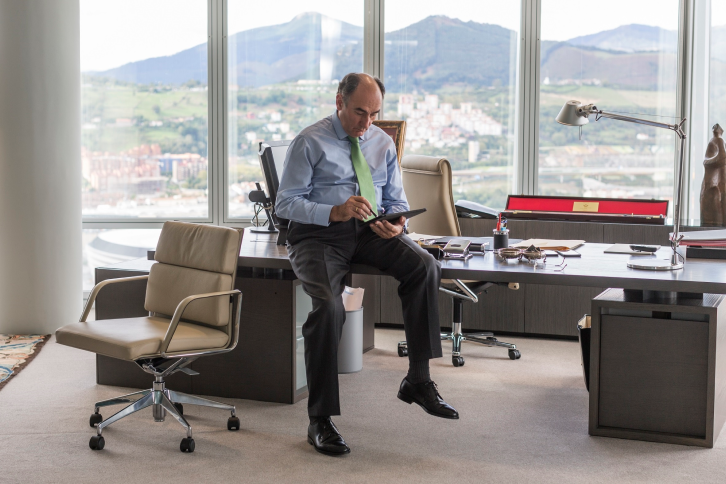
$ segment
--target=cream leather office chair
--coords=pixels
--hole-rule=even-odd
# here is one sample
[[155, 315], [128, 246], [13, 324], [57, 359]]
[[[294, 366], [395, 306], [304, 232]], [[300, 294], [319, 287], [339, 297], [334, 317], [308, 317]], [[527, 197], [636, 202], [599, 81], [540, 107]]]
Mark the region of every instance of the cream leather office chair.
[[[413, 208], [427, 208], [426, 212], [409, 220], [409, 231], [427, 235], [450, 236], [462, 236], [453, 199], [451, 166], [446, 158], [416, 155], [406, 155], [402, 161], [402, 177], [403, 185], [409, 204]], [[452, 330], [448, 333], [441, 333], [441, 339], [452, 341], [452, 364], [457, 367], [464, 365], [464, 359], [461, 355], [461, 344], [464, 340], [491, 346], [507, 348], [509, 357], [514, 360], [521, 356], [515, 345], [498, 341], [491, 332], [469, 333], [463, 334], [461, 330], [464, 300], [478, 303], [478, 295], [496, 283], [487, 282], [454, 280], [442, 280], [441, 291], [451, 296], [453, 300]], [[401, 341], [398, 348], [399, 356], [407, 356], [407, 342]], [[500, 284], [514, 289], [518, 288], [518, 284]]]
[[[180, 443], [181, 452], [193, 452], [195, 447], [191, 427], [183, 415], [183, 404], [202, 405], [231, 411], [227, 426], [229, 430], [239, 430], [240, 424], [233, 406], [167, 389], [164, 378], [174, 373], [199, 374], [187, 366], [199, 357], [229, 352], [237, 346], [239, 332], [241, 292], [233, 289], [242, 236], [239, 230], [223, 227], [175, 222], [165, 222], [155, 253], [156, 264], [152, 266], [149, 275], [106, 280], [94, 286], [79, 322], [62, 327], [55, 332], [58, 343], [112, 357], [134, 362], [145, 372], [154, 376], [153, 388], [96, 403], [89, 424], [98, 430], [89, 443], [92, 450], [102, 450], [105, 444], [102, 432], [109, 425], [144, 408], [152, 407], [154, 420], [161, 423], [167, 411], [186, 429], [187, 435]], [[150, 314], [146, 317], [92, 321], [86, 321], [97, 294], [108, 284], [148, 279], [145, 308]], [[100, 408], [125, 403], [130, 404], [104, 421], [99, 412]]]

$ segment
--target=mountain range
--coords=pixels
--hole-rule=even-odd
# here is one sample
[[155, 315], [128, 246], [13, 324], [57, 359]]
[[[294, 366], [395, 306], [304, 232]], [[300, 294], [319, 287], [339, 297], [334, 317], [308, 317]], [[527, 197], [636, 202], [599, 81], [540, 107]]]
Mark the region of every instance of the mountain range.
[[631, 53], [636, 52], [650, 52], [657, 51], [676, 52], [678, 36], [677, 32], [668, 30], [653, 26], [634, 24], [618, 26], [617, 28], [588, 35], [576, 37], [565, 42], [570, 45], [584, 47], [592, 47], [597, 49]]
[[[517, 46], [517, 32], [497, 25], [460, 20], [443, 16], [432, 16], [399, 30], [386, 33], [385, 44], [386, 71], [384, 80], [387, 84], [408, 83], [408, 88], [434, 89], [448, 84], [507, 85], [515, 71], [509, 62]], [[345, 73], [363, 70], [363, 28], [312, 12], [298, 15], [287, 23], [246, 30], [230, 36], [228, 57], [239, 86], [261, 86], [304, 79], [327, 81], [341, 78]], [[604, 84], [637, 89], [652, 89], [669, 72], [676, 67], [677, 33], [657, 27], [631, 24], [561, 42], [543, 41], [541, 45], [541, 77], [552, 83], [565, 83], [573, 79], [597, 79]], [[89, 72], [85, 74], [144, 84], [181, 84], [190, 80], [207, 83], [207, 45], [203, 44], [169, 56], [146, 59], [101, 72]], [[726, 27], [712, 29], [712, 37], [717, 53], [726, 51]]]

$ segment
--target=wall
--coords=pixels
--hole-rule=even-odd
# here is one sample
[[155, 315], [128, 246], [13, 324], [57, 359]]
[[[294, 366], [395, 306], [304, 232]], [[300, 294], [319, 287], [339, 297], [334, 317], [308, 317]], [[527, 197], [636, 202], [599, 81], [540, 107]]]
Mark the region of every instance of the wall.
[[61, 325], [77, 320], [80, 314], [82, 299], [80, 123], [80, 34], [79, 0], [2, 0], [0, 4], [0, 333], [49, 333]]

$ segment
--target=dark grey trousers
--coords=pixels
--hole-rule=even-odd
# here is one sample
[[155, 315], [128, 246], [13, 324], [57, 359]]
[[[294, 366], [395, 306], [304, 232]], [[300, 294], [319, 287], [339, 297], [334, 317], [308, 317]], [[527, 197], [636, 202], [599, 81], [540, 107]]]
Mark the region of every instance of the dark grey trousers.
[[309, 392], [308, 409], [309, 416], [325, 416], [340, 415], [337, 358], [338, 348], [346, 313], [342, 303], [344, 280], [352, 262], [373, 266], [400, 281], [398, 292], [402, 302], [405, 332], [410, 360], [423, 360], [442, 356], [438, 304], [438, 291], [441, 275], [440, 264], [429, 253], [405, 236], [383, 240], [369, 228], [352, 219], [347, 222], [332, 224], [326, 227], [292, 222], [288, 232], [288, 244], [290, 260], [295, 273], [302, 283], [304, 291], [312, 298], [312, 309], [303, 327], [307, 379]]

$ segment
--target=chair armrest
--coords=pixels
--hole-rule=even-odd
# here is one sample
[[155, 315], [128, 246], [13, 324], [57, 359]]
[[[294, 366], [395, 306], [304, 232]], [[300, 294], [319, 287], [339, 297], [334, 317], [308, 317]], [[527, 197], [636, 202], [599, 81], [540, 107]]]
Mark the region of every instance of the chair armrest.
[[[167, 331], [161, 345], [160, 351], [160, 355], [165, 358], [167, 351], [177, 327], [186, 308], [190, 303], [199, 299], [226, 296], [233, 296], [237, 294], [241, 294], [241, 291], [234, 289], [235, 290], [208, 293], [188, 296], [179, 303], [173, 315]], [[232, 314], [231, 317], [233, 318], [236, 316]]]
[[[474, 303], [478, 303], [478, 297], [472, 290], [472, 288], [468, 287], [464, 282], [458, 279], [451, 279], [452, 282], [458, 287], [461, 292], [457, 292], [443, 287], [439, 287], [439, 291], [443, 292], [455, 298], [468, 300]], [[493, 285], [495, 285], [507, 287], [512, 290], [519, 290], [519, 283], [506, 283], [498, 282], [494, 283], [490, 282], [486, 282], [486, 285], [480, 290], [484, 290]]]
[[451, 281], [457, 286], [461, 293], [457, 292], [441, 287], [439, 287], [439, 291], [443, 292], [453, 297], [460, 299], [468, 300], [474, 303], [478, 303], [478, 297], [465, 283], [458, 279], [452, 279]]
[[95, 285], [90, 294], [79, 322], [85, 322], [89, 314], [97, 296], [101, 289], [108, 285], [116, 283], [144, 280], [148, 279], [149, 275], [144, 275], [142, 276], [135, 276], [122, 278], [110, 279], [105, 280]]

